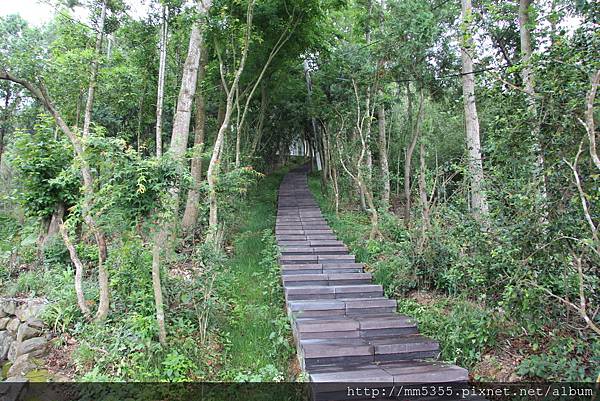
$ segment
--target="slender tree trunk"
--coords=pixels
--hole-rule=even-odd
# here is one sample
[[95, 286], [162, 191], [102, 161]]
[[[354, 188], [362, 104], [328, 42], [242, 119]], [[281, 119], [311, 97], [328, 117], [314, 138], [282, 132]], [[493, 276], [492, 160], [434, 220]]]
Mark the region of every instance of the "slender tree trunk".
[[482, 160], [478, 115], [477, 113], [475, 93], [475, 85], [473, 71], [473, 62], [474, 48], [471, 29], [472, 13], [472, 5], [471, 0], [462, 0], [462, 20], [463, 28], [461, 44], [462, 73], [463, 89], [463, 98], [465, 114], [466, 139], [469, 157], [469, 168], [471, 184], [471, 208], [474, 218], [482, 223], [486, 227], [489, 208], [485, 191], [484, 174]]
[[168, 38], [168, 26], [167, 13], [168, 9], [166, 5], [163, 5], [162, 14], [162, 20], [159, 47], [160, 54], [159, 61], [159, 70], [157, 95], [156, 118], [156, 130], [155, 134], [156, 148], [156, 156], [161, 157], [163, 152], [162, 149], [162, 124], [163, 116], [164, 94], [166, 69], [167, 59], [166, 61]]
[[429, 202], [427, 192], [425, 174], [426, 169], [425, 156], [425, 148], [423, 139], [421, 136], [419, 154], [419, 195], [421, 207], [422, 220], [421, 225], [421, 238], [418, 246], [419, 250], [422, 250], [426, 241], [426, 236], [430, 226], [430, 217]]
[[338, 174], [337, 170], [333, 165], [333, 160], [331, 160], [332, 166], [332, 174], [331, 174], [333, 185], [335, 201], [335, 210], [337, 216], [339, 214], [340, 198], [340, 192], [338, 182]]
[[80, 87], [76, 106], [76, 111], [75, 128], [77, 129], [79, 126], [81, 114], [81, 105], [83, 98], [84, 89]]
[[[406, 227], [409, 227], [411, 218], [411, 179], [412, 159], [415, 148], [421, 132], [421, 128], [423, 117], [423, 105], [424, 99], [423, 88], [420, 88], [419, 101], [419, 106], [416, 121], [414, 127], [411, 124], [412, 137], [411, 142], [408, 147], [405, 154], [404, 173], [404, 194], [405, 198], [404, 213], [404, 223]], [[412, 114], [412, 110], [408, 111]], [[409, 108], [412, 109], [411, 104]]]
[[42, 244], [42, 248], [46, 245], [47, 241], [59, 233], [59, 229], [65, 213], [65, 203], [60, 202], [56, 207], [52, 214], [46, 235], [46, 236]]
[[[182, 222], [182, 227], [184, 231], [188, 231], [193, 228], [197, 221], [200, 198], [200, 186], [202, 179], [202, 153], [204, 149], [205, 128], [206, 112], [204, 95], [198, 87], [196, 93], [194, 139], [194, 155], [191, 161], [191, 176], [193, 181], [192, 186], [188, 192], [186, 204]], [[206, 73], [205, 67], [207, 62], [208, 54], [205, 44], [201, 51], [201, 59], [198, 72], [197, 86], [200, 86], [205, 77]]]
[[535, 165], [533, 169], [534, 180], [539, 181], [539, 196], [541, 201], [542, 211], [542, 221], [547, 223], [547, 204], [548, 196], [544, 171], [545, 161], [541, 144], [540, 129], [540, 125], [538, 119], [538, 111], [536, 102], [535, 81], [535, 77], [531, 63], [532, 51], [530, 24], [530, 8], [532, 4], [532, 0], [519, 0], [519, 15], [520, 41], [523, 67], [522, 70], [522, 77], [527, 95], [528, 110], [531, 120], [531, 130], [533, 139], [531, 152], [535, 158]]
[[244, 69], [248, 53], [250, 36], [255, 0], [249, 0], [247, 11], [246, 30], [241, 59], [238, 67], [235, 73], [233, 81], [229, 88], [226, 87], [224, 65], [219, 48], [217, 51], [219, 58], [220, 71], [224, 89], [227, 94], [227, 99], [225, 105], [225, 111], [222, 124], [219, 129], [215, 142], [208, 169], [207, 174], [209, 209], [209, 231], [205, 242], [215, 245], [218, 237], [218, 205], [216, 189], [217, 176], [218, 174], [217, 167], [222, 150], [226, 132], [229, 128], [233, 107], [233, 101], [239, 82], [240, 77]]
[[[84, 175], [84, 186], [90, 187], [90, 191], [86, 196], [84, 208], [88, 210], [84, 212], [84, 219], [90, 228], [93, 234], [98, 247], [98, 278], [100, 294], [99, 305], [95, 317], [97, 321], [104, 320], [107, 316], [110, 308], [109, 299], [109, 292], [108, 273], [105, 267], [105, 263], [107, 256], [107, 246], [104, 232], [97, 225], [91, 214], [91, 207], [93, 203], [93, 179], [91, 175], [91, 171], [88, 170], [89, 178]], [[88, 90], [88, 94], [84, 111], [83, 136], [85, 138], [89, 136], [96, 85], [99, 66], [102, 50], [102, 45], [108, 0], [104, 0], [101, 6], [100, 19], [98, 25], [98, 31], [96, 35], [95, 54], [91, 65], [90, 80]], [[82, 150], [81, 158], [85, 157]], [[89, 184], [85, 184], [86, 179]]]
[[7, 130], [9, 118], [10, 114], [8, 108], [9, 108], [10, 100], [12, 93], [8, 84], [5, 91], [4, 103], [4, 107], [2, 115], [2, 120], [0, 123], [0, 165], [1, 167], [2, 158], [4, 150], [4, 140]]
[[2, 125], [6, 122], [2, 122], [4, 123], [0, 126], [0, 165], [1, 167], [3, 153], [4, 149], [4, 140], [6, 129], [4, 125]]
[[187, 149], [193, 100], [195, 95], [200, 57], [200, 51], [202, 44], [202, 28], [199, 24], [195, 24], [191, 31], [188, 54], [184, 66], [179, 94], [177, 104], [177, 108], [173, 124], [173, 129], [169, 151], [174, 158], [179, 162], [183, 162], [184, 156]]
[[84, 268], [83, 264], [79, 258], [77, 253], [69, 238], [65, 227], [62, 221], [59, 226], [59, 230], [64, 242], [67, 249], [69, 251], [70, 257], [75, 266], [75, 285], [76, 295], [78, 306], [80, 310], [84, 316], [89, 317], [91, 313], [86, 303], [83, 288], [83, 274]]
[[594, 117], [594, 104], [598, 87], [600, 83], [600, 69], [591, 75], [591, 87], [586, 96], [586, 102], [585, 121], [581, 121], [587, 133], [589, 142], [589, 150], [590, 156], [594, 164], [600, 173], [600, 158], [598, 155], [596, 147], [596, 131]]
[[235, 99], [236, 115], [236, 120], [235, 129], [236, 133], [235, 150], [235, 168], [239, 168], [241, 164], [241, 139], [242, 131], [240, 121], [241, 114], [240, 109], [240, 104], [239, 85], [236, 89]]
[[382, 202], [385, 210], [389, 209], [390, 199], [390, 179], [388, 158], [387, 143], [386, 130], [385, 107], [383, 103], [379, 105], [378, 112], [379, 140], [380, 164], [383, 184], [382, 193]]
[[[206, 0], [199, 5], [200, 17], [199, 22], [193, 25], [189, 40], [188, 53], [184, 65], [177, 105], [177, 109], [174, 120], [171, 140], [168, 152], [177, 163], [182, 170], [185, 162], [185, 153], [187, 149], [192, 105], [196, 90], [201, 49], [203, 38], [203, 21], [211, 5], [210, 0]], [[152, 255], [152, 272], [157, 322], [159, 330], [159, 340], [164, 346], [166, 343], [166, 333], [161, 281], [160, 275], [161, 255], [166, 246], [166, 242], [174, 228], [174, 220], [178, 215], [179, 195], [179, 188], [175, 186], [169, 190], [169, 206], [168, 217], [171, 221], [162, 224], [154, 236]]]
[[[312, 82], [308, 59], [303, 61], [303, 66], [307, 91], [307, 101], [310, 109], [312, 110]], [[311, 111], [310, 119], [312, 132], [313, 136], [313, 142], [315, 146], [315, 153], [318, 148], [318, 143], [320, 142], [316, 119]], [[327, 180], [326, 175], [326, 170], [322, 164], [322, 180], [323, 188], [326, 188], [326, 184]], [[321, 157], [323, 152], [319, 152]]]
[[98, 31], [96, 35], [95, 52], [94, 58], [92, 59], [90, 79], [84, 115], [83, 137], [88, 137], [89, 133], [92, 115], [93, 104], [97, 82], [98, 68], [99, 60], [101, 56], [103, 36], [104, 36], [104, 27], [108, 0], [103, 0], [101, 7], [100, 19], [98, 25]]
[[250, 156], [254, 156], [256, 152], [262, 138], [264, 126], [264, 122], [266, 114], [268, 101], [267, 88], [264, 80], [261, 84], [261, 101], [257, 126], [256, 133], [253, 140]]
[[327, 187], [328, 180], [330, 179], [331, 175], [329, 161], [329, 145], [326, 137], [323, 132], [320, 139], [321, 139], [320, 143], [322, 151], [321, 153], [322, 167], [322, 182], [326, 191], [328, 190]]

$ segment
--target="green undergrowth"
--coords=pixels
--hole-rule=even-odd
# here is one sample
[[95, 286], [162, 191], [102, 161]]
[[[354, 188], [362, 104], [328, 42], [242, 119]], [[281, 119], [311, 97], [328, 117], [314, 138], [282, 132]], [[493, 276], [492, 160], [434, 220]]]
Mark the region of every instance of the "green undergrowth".
[[[228, 198], [228, 207], [221, 210], [226, 225], [225, 234], [226, 252], [199, 243], [183, 246], [163, 268], [162, 275], [166, 317], [167, 345], [159, 345], [150, 269], [152, 257], [150, 247], [136, 230], [127, 231], [111, 241], [106, 264], [110, 275], [111, 312], [105, 322], [97, 323], [86, 320], [78, 310], [73, 283], [74, 272], [62, 241], [56, 239], [45, 248], [43, 265], [36, 262], [35, 231], [13, 219], [3, 216], [1, 231], [6, 234], [0, 241], [0, 282], [2, 295], [8, 296], [40, 296], [52, 301], [43, 317], [54, 333], [53, 350], [69, 377], [79, 381], [281, 381], [290, 379], [289, 367], [292, 353], [290, 325], [285, 314], [283, 292], [280, 284], [274, 228], [278, 187], [286, 168], [262, 178], [245, 193]], [[86, 268], [83, 286], [90, 309], [95, 312], [99, 298], [95, 265], [96, 247], [86, 242], [81, 242], [76, 245]]]
[[[433, 305], [424, 306], [413, 300], [405, 297], [410, 290], [417, 289], [419, 280], [404, 272], [410, 269], [411, 262], [406, 247], [410, 246], [408, 233], [403, 233], [399, 226], [390, 227], [389, 217], [382, 222], [382, 230], [386, 230], [387, 238], [383, 240], [369, 240], [370, 222], [367, 215], [359, 211], [345, 210], [336, 215], [329, 202], [322, 192], [320, 178], [312, 176], [310, 180], [310, 187], [332, 228], [343, 242], [348, 246], [359, 262], [365, 263], [377, 283], [383, 285], [386, 295], [398, 299], [399, 312], [412, 317], [418, 321], [421, 334], [427, 335], [439, 341], [442, 353], [441, 358], [446, 361], [454, 362], [466, 367], [474, 367], [484, 350], [495, 343], [499, 326], [492, 313], [476, 307], [472, 303], [456, 298], [444, 298], [444, 302]], [[388, 238], [393, 234], [393, 239]]]
[[274, 234], [278, 187], [286, 170], [282, 170], [267, 176], [249, 196], [236, 216], [237, 228], [233, 243], [234, 255], [226, 265], [217, 283], [218, 295], [228, 306], [228, 317], [222, 329], [222, 338], [224, 346], [224, 365], [220, 375], [222, 380], [245, 381], [282, 381], [290, 379], [288, 375], [289, 362], [294, 350], [290, 345], [291, 331], [287, 317], [284, 312], [283, 292], [280, 283], [277, 258], [278, 252]]
[[434, 221], [429, 242], [422, 253], [415, 252], [419, 230], [407, 230], [400, 219], [391, 213], [380, 213], [380, 229], [383, 235], [383, 240], [369, 240], [370, 222], [367, 214], [342, 204], [339, 213], [335, 214], [329, 194], [324, 193], [319, 175], [309, 177], [309, 186], [330, 225], [340, 240], [344, 241], [359, 262], [365, 263], [377, 283], [383, 285], [386, 295], [398, 299], [398, 311], [416, 319], [421, 333], [440, 341], [441, 359], [468, 368], [475, 379], [498, 380], [497, 372], [482, 368], [486, 360], [503, 360], [504, 366], [500, 366], [504, 380], [535, 380], [540, 379], [581, 381], [594, 380], [600, 373], [600, 342], [592, 335], [587, 341], [573, 336], [560, 325], [555, 325], [539, 312], [543, 295], [530, 288], [523, 288], [498, 281], [498, 277], [509, 263], [514, 263], [510, 256], [516, 252], [510, 238], [495, 242], [483, 235], [466, 219], [451, 209], [447, 210], [445, 225]]

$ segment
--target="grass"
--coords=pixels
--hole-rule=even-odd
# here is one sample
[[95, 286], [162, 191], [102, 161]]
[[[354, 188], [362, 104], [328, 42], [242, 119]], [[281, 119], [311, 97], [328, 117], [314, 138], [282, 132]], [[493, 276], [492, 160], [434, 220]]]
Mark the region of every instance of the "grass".
[[288, 371], [292, 349], [290, 345], [291, 331], [284, 309], [283, 292], [280, 285], [275, 240], [273, 230], [276, 216], [277, 190], [286, 170], [281, 170], [264, 178], [244, 201], [244, 207], [239, 209], [239, 215], [235, 217], [239, 224], [233, 241], [234, 255], [227, 263], [218, 283], [229, 307], [227, 320], [222, 328], [223, 340], [225, 347], [225, 360], [221, 375], [224, 380], [247, 381], [281, 381], [289, 378]]

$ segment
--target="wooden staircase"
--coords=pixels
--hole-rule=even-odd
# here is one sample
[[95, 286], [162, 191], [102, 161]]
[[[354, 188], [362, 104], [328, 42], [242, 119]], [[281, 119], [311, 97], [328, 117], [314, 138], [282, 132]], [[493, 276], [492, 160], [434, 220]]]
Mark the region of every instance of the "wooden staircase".
[[397, 313], [395, 300], [384, 297], [382, 285], [373, 284], [371, 274], [363, 271], [364, 265], [356, 262], [344, 244], [338, 240], [328, 225], [308, 188], [306, 167], [291, 171], [285, 176], [280, 187], [276, 231], [276, 236], [280, 250], [280, 264], [288, 314], [292, 322], [293, 333], [301, 366], [313, 383], [351, 382], [394, 383], [432, 383], [465, 382], [469, 379], [467, 370], [454, 365], [437, 362], [439, 355], [439, 343], [419, 334], [416, 323], [411, 318]]

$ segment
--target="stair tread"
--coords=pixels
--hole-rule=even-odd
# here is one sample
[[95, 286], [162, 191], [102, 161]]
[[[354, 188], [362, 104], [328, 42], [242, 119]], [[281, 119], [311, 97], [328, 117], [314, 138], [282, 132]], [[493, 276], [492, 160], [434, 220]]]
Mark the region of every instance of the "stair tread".
[[275, 227], [275, 234], [280, 254], [279, 260], [287, 307], [298, 349], [302, 369], [307, 371], [311, 382], [332, 384], [349, 382], [390, 383], [430, 383], [468, 381], [468, 372], [459, 366], [422, 360], [438, 357], [440, 344], [434, 339], [418, 334], [415, 319], [396, 312], [397, 301], [383, 296], [383, 286], [372, 282], [372, 274], [364, 271], [364, 264], [357, 262], [344, 243], [337, 238], [308, 187], [306, 168], [300, 168], [287, 173], [280, 186]]

